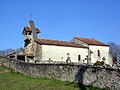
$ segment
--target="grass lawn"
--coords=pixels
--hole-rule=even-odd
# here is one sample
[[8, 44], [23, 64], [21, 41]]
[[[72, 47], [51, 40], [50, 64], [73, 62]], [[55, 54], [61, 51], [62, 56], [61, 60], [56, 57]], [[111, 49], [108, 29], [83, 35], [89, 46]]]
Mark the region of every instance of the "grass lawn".
[[19, 73], [15, 73], [15, 72], [9, 69], [2, 66], [0, 66], [0, 90], [105, 90], [103, 89], [99, 89], [94, 87], [90, 87], [92, 88], [86, 86], [75, 84], [72, 83], [72, 84], [69, 82], [65, 82], [57, 80], [53, 80], [42, 78], [36, 78], [25, 76], [24, 75]]

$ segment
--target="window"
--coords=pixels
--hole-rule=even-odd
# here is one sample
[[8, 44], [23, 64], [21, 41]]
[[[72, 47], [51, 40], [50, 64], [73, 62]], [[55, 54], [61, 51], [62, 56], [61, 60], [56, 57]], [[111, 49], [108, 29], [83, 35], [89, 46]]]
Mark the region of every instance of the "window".
[[81, 55], [78, 55], [78, 61], [82, 60], [81, 59]]
[[29, 32], [27, 32], [27, 35], [29, 35]]
[[98, 56], [100, 56], [100, 50], [98, 50]]
[[29, 35], [31, 35], [31, 32], [29, 32]]
[[25, 35], [27, 35], [27, 32], [25, 32]]

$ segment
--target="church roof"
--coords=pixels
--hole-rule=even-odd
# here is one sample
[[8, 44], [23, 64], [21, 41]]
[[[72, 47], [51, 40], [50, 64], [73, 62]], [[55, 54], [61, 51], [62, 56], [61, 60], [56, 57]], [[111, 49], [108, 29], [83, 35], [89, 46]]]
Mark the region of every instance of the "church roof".
[[74, 38], [83, 42], [89, 45], [93, 45], [104, 46], [110, 46], [108, 45], [103, 43], [97, 40], [89, 38], [85, 38], [75, 37]]
[[[33, 31], [28, 27], [24, 27], [24, 30], [27, 31]], [[37, 28], [35, 28], [37, 33], [40, 33], [40, 30]]]
[[15, 53], [16, 54], [19, 56], [35, 56], [31, 53], [33, 52], [27, 51], [29, 52], [23, 52], [17, 53], [13, 52], [11, 53], [6, 55], [6, 57], [11, 56], [15, 57]]
[[16, 53], [14, 52], [7, 54], [6, 57], [9, 56], [15, 56]]
[[84, 48], [88, 48], [79, 44], [77, 44], [73, 42], [62, 41], [54, 40], [43, 39], [39, 39], [34, 41], [36, 41], [36, 42], [42, 45], [49, 45], [62, 46], [71, 47]]

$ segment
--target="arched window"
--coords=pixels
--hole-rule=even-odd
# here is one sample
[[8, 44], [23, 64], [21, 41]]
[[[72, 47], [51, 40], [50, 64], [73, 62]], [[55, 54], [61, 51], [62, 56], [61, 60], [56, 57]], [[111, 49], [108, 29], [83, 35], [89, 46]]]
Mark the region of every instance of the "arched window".
[[81, 59], [81, 55], [78, 55], [78, 61], [82, 60]]
[[100, 50], [97, 51], [98, 55], [99, 57], [100, 55]]

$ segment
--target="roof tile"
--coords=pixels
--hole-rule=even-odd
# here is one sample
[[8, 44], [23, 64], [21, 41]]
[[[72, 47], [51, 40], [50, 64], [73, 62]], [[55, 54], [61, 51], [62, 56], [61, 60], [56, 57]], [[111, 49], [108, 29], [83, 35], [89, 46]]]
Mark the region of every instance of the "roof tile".
[[75, 42], [69, 42], [63, 41], [53, 40], [43, 39], [34, 40], [37, 42], [37, 43], [45, 45], [51, 45], [60, 46], [73, 47], [84, 48], [88, 48], [86, 47], [85, 47], [79, 44], [73, 43]]
[[[29, 31], [33, 31], [28, 27], [24, 27], [24, 30]], [[37, 28], [35, 28], [37, 33], [40, 33], [40, 30]]]
[[89, 45], [93, 45], [106, 46], [110, 46], [108, 45], [103, 43], [97, 40], [89, 38], [86, 38], [74, 37], [76, 39], [88, 44]]

